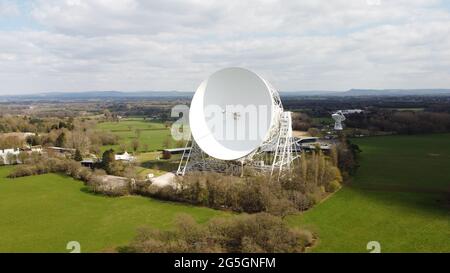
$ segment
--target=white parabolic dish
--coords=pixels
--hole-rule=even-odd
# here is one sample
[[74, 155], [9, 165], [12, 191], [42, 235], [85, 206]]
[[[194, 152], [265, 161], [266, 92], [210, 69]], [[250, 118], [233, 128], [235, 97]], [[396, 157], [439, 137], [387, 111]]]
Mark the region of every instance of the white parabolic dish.
[[217, 71], [198, 86], [191, 103], [189, 118], [190, 128], [195, 141], [202, 151], [214, 158], [222, 160], [235, 160], [243, 158], [259, 148], [264, 141], [269, 137], [272, 127], [276, 125], [281, 110], [276, 104], [273, 97], [273, 89], [271, 89], [270, 84], [256, 74], [246, 69], [240, 68], [228, 68]]

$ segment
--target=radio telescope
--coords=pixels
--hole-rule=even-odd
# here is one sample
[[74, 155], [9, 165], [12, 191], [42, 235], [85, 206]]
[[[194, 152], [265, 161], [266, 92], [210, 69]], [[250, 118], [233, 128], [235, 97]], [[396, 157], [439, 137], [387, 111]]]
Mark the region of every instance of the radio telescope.
[[342, 111], [337, 111], [336, 113], [332, 114], [332, 117], [335, 121], [334, 130], [343, 130], [343, 127], [342, 122], [346, 119]]
[[297, 149], [292, 138], [291, 112], [284, 112], [278, 92], [265, 80], [251, 71], [241, 68], [226, 68], [216, 72], [200, 84], [193, 97], [189, 113], [189, 124], [191, 136], [187, 144], [178, 168], [177, 174], [182, 175], [190, 171], [211, 171], [231, 173], [235, 174], [242, 173], [244, 166], [259, 170], [268, 171], [272, 174], [277, 170], [281, 176], [283, 170], [290, 169], [293, 160], [298, 158]]

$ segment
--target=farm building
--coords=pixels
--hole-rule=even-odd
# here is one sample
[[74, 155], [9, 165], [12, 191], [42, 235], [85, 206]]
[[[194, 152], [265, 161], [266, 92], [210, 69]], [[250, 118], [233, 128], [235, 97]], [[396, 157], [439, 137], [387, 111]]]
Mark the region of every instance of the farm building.
[[172, 155], [175, 154], [181, 154], [185, 151], [189, 151], [191, 148], [189, 147], [187, 148], [177, 148], [165, 149], [164, 148], [163, 153], [168, 153]]
[[136, 161], [135, 160], [136, 158], [128, 153], [126, 152], [122, 154], [119, 154], [115, 155], [115, 160], [123, 161], [128, 162]]
[[162, 151], [163, 157], [163, 159], [170, 159], [172, 155], [179, 154], [183, 154], [185, 152], [189, 152], [191, 148], [189, 147], [185, 148], [179, 148], [165, 149]]
[[53, 147], [46, 147], [47, 151], [47, 152], [51, 152], [58, 153], [66, 155], [69, 154], [71, 155], [75, 153], [76, 149], [69, 148]]
[[0, 164], [10, 165], [11, 164], [17, 164], [15, 163], [21, 164], [19, 157], [19, 154], [22, 152], [30, 154], [33, 153], [42, 153], [42, 148], [39, 146], [34, 146], [32, 147], [27, 147], [23, 149], [18, 148], [0, 149]]
[[17, 162], [17, 158], [20, 152], [20, 149], [12, 148], [10, 149], [0, 149], [0, 163], [2, 163], [6, 165], [12, 164]]

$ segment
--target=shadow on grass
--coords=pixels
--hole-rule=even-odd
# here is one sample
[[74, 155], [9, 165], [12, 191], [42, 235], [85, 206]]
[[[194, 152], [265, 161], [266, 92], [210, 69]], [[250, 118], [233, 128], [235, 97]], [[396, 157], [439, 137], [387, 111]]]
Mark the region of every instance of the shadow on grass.
[[370, 189], [366, 188], [356, 187], [349, 185], [347, 187], [355, 193], [363, 196], [368, 200], [388, 206], [398, 206], [408, 208], [412, 208], [418, 211], [433, 215], [437, 217], [446, 217], [450, 219], [449, 206], [450, 197], [448, 192], [433, 192], [425, 191], [423, 192], [415, 190], [411, 191], [404, 191], [388, 190], [381, 188], [374, 188]]

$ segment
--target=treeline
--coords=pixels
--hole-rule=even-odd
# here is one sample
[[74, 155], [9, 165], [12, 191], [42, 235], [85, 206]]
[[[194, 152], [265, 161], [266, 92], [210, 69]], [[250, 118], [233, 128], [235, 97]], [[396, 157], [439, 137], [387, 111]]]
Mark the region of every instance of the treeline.
[[298, 112], [294, 112], [293, 114], [292, 112], [292, 128], [293, 130], [306, 131], [312, 127], [313, 120], [307, 114]]
[[74, 160], [69, 159], [61, 157], [49, 157], [37, 154], [32, 154], [23, 159], [24, 164], [16, 167], [8, 176], [10, 178], [15, 178], [35, 175], [39, 175], [49, 173], [60, 173], [65, 174], [74, 178], [85, 182], [89, 181], [94, 173], [90, 168], [83, 167], [80, 163]]
[[0, 134], [0, 149], [1, 149], [20, 148], [24, 146], [25, 142], [25, 141], [23, 138], [15, 136], [1, 136]]
[[330, 113], [338, 110], [347, 109], [399, 109], [418, 108], [423, 109], [428, 112], [445, 112], [450, 113], [450, 96], [402, 96], [398, 97], [394, 96], [382, 96], [340, 97], [309, 96], [305, 97], [283, 97], [282, 99], [284, 108], [290, 111], [300, 111], [307, 114], [312, 117], [330, 117]]
[[25, 116], [4, 116], [0, 118], [0, 133], [23, 132], [30, 132], [35, 134], [27, 137], [25, 143], [22, 138], [10, 136], [4, 137], [0, 136], [0, 148], [21, 148], [26, 144], [34, 146], [38, 145], [47, 146], [55, 146], [65, 148], [71, 148], [80, 150], [82, 154], [93, 153], [100, 155], [100, 146], [107, 145], [113, 145], [118, 144], [119, 138], [118, 136], [109, 132], [99, 131], [95, 129], [96, 121], [87, 119], [62, 118], [33, 118]]
[[14, 116], [6, 115], [4, 116], [0, 116], [0, 133], [19, 132], [47, 133], [52, 130], [66, 128], [70, 130], [73, 129], [73, 123], [74, 119], [70, 117], [71, 118], [54, 118], [56, 117], [48, 118], [40, 118], [25, 116]]
[[[97, 183], [98, 180], [91, 179], [93, 175], [98, 176], [111, 175], [129, 178], [137, 178], [135, 167], [133, 164], [125, 163], [115, 160], [114, 154], [114, 150], [108, 150], [103, 153], [102, 161], [95, 164], [95, 170], [82, 166], [79, 159], [79, 153], [77, 149], [74, 159], [58, 156], [51, 156], [34, 153], [29, 154], [25, 153], [20, 153], [18, 158], [23, 164], [15, 167], [13, 171], [9, 175], [10, 178], [14, 178], [27, 176], [38, 175], [48, 173], [63, 173], [81, 181], [88, 182]], [[113, 192], [111, 195], [124, 195]], [[132, 193], [127, 191], [126, 194]]]
[[366, 129], [373, 131], [377, 131], [394, 132], [400, 134], [414, 134], [429, 133], [450, 132], [450, 113], [440, 113], [416, 111], [391, 111], [377, 110], [366, 113], [348, 115], [345, 122], [347, 127]]
[[359, 146], [350, 141], [343, 133], [340, 137], [339, 142], [332, 148], [331, 152], [331, 156], [336, 163], [337, 161], [337, 165], [343, 176], [344, 180], [348, 180], [352, 176], [354, 175], [359, 167], [358, 159], [358, 155], [362, 152], [359, 147]]
[[315, 239], [313, 234], [309, 231], [295, 228], [290, 228], [282, 219], [263, 213], [251, 215], [243, 215], [213, 219], [206, 224], [198, 224], [190, 215], [180, 215], [176, 218], [174, 230], [163, 230], [143, 228], [139, 230], [137, 235], [133, 241], [127, 246], [117, 248], [119, 252], [131, 253], [295, 253], [304, 252], [307, 247], [312, 246]]
[[76, 127], [72, 130], [62, 129], [53, 130], [46, 134], [38, 134], [27, 137], [26, 142], [32, 146], [40, 145], [47, 146], [53, 146], [65, 148], [71, 148], [79, 150], [84, 154], [91, 152], [100, 155], [100, 146], [107, 145], [113, 145], [118, 144], [119, 138], [117, 135], [109, 132], [98, 131], [93, 128]]
[[313, 152], [311, 155], [303, 154], [300, 164], [295, 168], [290, 176], [281, 177], [280, 181], [262, 174], [256, 174], [240, 178], [233, 176], [227, 176], [215, 173], [206, 172], [192, 173], [177, 179], [175, 187], [169, 186], [162, 188], [146, 184], [137, 184], [135, 190], [137, 194], [152, 196], [160, 199], [176, 201], [211, 207], [211, 208], [230, 209], [234, 211], [251, 213], [266, 212], [283, 217], [289, 214], [308, 209], [318, 202], [329, 193], [336, 191], [342, 183], [342, 176], [336, 165], [339, 161], [328, 158], [320, 152], [318, 153]]

